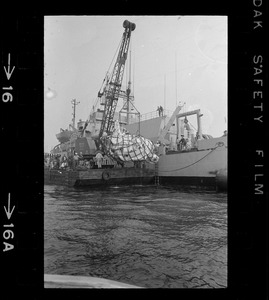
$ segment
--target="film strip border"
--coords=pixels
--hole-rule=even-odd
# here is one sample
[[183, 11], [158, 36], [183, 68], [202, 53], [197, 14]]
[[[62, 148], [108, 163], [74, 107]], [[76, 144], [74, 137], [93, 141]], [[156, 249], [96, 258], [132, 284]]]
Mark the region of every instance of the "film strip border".
[[2, 231], [2, 255], [4, 259], [2, 270], [3, 287], [11, 294], [15, 287], [19, 288], [43, 286], [43, 238], [44, 234], [43, 227], [43, 167], [41, 163], [43, 155], [43, 69], [43, 50], [44, 36], [43, 17], [11, 14], [1, 15], [1, 100], [1, 155], [2, 159], [1, 170], [1, 207]]
[[[228, 121], [230, 150], [228, 156], [228, 286], [225, 299], [253, 299], [253, 293], [257, 299], [263, 299], [268, 290], [268, 183], [267, 173], [268, 165], [268, 137], [267, 130], [268, 104], [263, 100], [268, 98], [268, 46], [266, 42], [268, 35], [268, 1], [256, 0], [238, 1], [236, 6], [232, 5], [221, 10], [222, 3], [214, 2], [220, 8], [208, 10], [205, 2], [200, 2], [204, 9], [186, 10], [182, 7], [181, 14], [228, 15]], [[2, 278], [2, 286], [10, 292], [20, 287], [29, 287], [28, 292], [33, 287], [43, 288], [43, 238], [44, 234], [43, 215], [43, 41], [44, 32], [43, 16], [18, 16], [11, 13], [1, 16], [1, 111], [1, 183], [1, 200], [2, 256], [5, 262], [1, 264]], [[215, 297], [221, 298], [216, 290]], [[143, 14], [152, 13], [143, 10]]]

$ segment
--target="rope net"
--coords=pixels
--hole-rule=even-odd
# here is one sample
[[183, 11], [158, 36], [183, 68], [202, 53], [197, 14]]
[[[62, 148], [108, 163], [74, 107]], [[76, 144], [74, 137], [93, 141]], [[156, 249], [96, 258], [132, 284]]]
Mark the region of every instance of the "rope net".
[[102, 141], [103, 149], [105, 150], [106, 154], [112, 157], [117, 160], [124, 162], [131, 161], [146, 161], [152, 163], [158, 163], [159, 158], [156, 154], [156, 147], [152, 141], [141, 136], [129, 134], [121, 131], [118, 121], [115, 121], [114, 130], [112, 134], [108, 136], [103, 136]]

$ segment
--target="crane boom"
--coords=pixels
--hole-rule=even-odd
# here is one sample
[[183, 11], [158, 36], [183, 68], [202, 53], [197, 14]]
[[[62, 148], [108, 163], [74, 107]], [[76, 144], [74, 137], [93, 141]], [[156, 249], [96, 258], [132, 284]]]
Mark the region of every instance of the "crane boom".
[[164, 127], [159, 136], [158, 139], [161, 142], [165, 142], [165, 138], [164, 138], [168, 131], [172, 125], [176, 117], [176, 116], [183, 106], [179, 105], [180, 106], [177, 106], [173, 114], [170, 118], [166, 126]]
[[125, 64], [127, 57], [130, 40], [132, 30], [135, 30], [136, 24], [132, 23], [127, 20], [123, 21], [123, 27], [125, 28], [116, 62], [114, 66], [110, 80], [107, 87], [105, 91], [105, 105], [101, 125], [99, 133], [99, 138], [101, 138], [104, 133], [110, 134], [112, 130], [113, 120], [118, 100], [121, 91], [121, 87], [123, 78]]

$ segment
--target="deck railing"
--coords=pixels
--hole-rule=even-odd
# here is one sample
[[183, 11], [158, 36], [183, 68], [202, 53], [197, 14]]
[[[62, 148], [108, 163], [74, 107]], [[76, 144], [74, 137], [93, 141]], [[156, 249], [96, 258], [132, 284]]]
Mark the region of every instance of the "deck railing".
[[[151, 119], [156, 118], [160, 116], [158, 111], [156, 110], [157, 111], [153, 111], [140, 115], [140, 121], [150, 120]], [[164, 110], [162, 115], [166, 117], [168, 116], [169, 117], [171, 116], [173, 112], [169, 110]], [[134, 123], [139, 122], [139, 117], [137, 116], [130, 118], [130, 124]]]

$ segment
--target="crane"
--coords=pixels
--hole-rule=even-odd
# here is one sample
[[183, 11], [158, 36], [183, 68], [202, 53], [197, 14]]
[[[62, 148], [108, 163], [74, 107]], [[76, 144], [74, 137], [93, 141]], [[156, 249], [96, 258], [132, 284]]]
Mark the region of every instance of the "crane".
[[127, 57], [130, 40], [131, 36], [131, 32], [135, 30], [136, 25], [133, 23], [126, 20], [123, 23], [124, 30], [117, 58], [110, 79], [107, 84], [107, 86], [104, 91], [105, 95], [105, 103], [102, 120], [99, 133], [99, 140], [103, 135], [105, 133], [109, 135], [112, 131], [113, 120], [118, 100], [121, 92], [121, 88], [123, 77], [125, 64]]
[[168, 122], [161, 132], [159, 136], [158, 135], [158, 140], [163, 143], [164, 143], [168, 140], [165, 140], [165, 136], [169, 130], [173, 123], [178, 113], [184, 105], [178, 105], [175, 110], [173, 114], [170, 118]]

